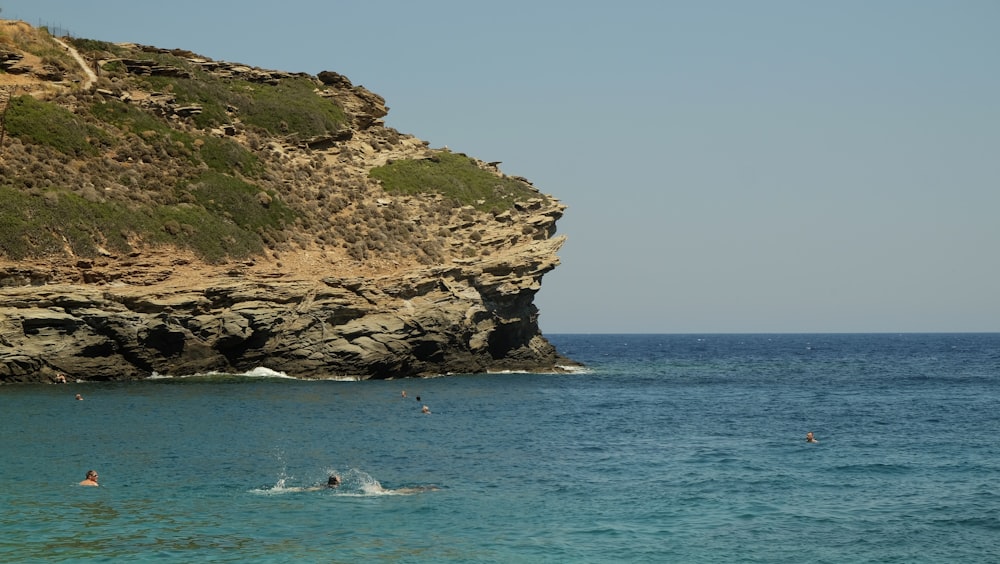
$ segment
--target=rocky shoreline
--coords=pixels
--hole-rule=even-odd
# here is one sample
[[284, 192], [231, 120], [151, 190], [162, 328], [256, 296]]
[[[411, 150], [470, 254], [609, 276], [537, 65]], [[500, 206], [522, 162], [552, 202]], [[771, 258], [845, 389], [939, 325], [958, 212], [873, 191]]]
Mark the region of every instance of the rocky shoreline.
[[559, 239], [540, 242], [519, 255], [432, 268], [379, 278], [294, 279], [275, 272], [273, 279], [244, 279], [236, 272], [205, 287], [171, 287], [170, 281], [149, 287], [123, 284], [31, 284], [27, 273], [7, 270], [0, 278], [7, 286], [0, 290], [0, 383], [49, 382], [60, 372], [73, 379], [104, 381], [143, 379], [155, 374], [177, 376], [212, 371], [238, 373], [261, 366], [299, 378], [335, 378], [379, 379], [497, 371], [552, 372], [576, 364], [560, 355], [540, 333], [537, 324], [538, 312], [532, 301], [543, 274], [556, 266], [555, 252], [563, 241]]

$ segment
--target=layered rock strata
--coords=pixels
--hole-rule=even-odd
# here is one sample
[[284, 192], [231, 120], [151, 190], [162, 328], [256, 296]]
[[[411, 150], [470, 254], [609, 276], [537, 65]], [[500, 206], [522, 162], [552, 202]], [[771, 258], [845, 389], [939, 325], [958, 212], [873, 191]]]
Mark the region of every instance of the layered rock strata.
[[549, 371], [567, 363], [537, 331], [537, 310], [532, 302], [543, 274], [555, 266], [554, 254], [561, 241], [544, 241], [486, 260], [429, 268], [381, 278], [284, 279], [280, 273], [248, 280], [236, 274], [203, 287], [171, 287], [170, 283], [136, 287], [124, 285], [62, 284], [32, 285], [31, 273], [10, 271], [1, 274], [7, 286], [0, 291], [0, 382], [45, 381], [61, 371], [72, 378], [91, 380], [137, 379], [154, 375], [184, 375], [209, 371], [242, 372], [261, 366], [304, 378], [388, 378], [507, 370]]

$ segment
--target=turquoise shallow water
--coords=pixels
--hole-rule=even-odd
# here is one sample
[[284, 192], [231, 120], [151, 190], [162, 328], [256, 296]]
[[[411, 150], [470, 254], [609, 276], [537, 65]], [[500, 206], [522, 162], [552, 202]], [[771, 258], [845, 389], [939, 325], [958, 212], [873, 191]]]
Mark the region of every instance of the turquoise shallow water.
[[[312, 382], [251, 376], [172, 379], [131, 383], [0, 387], [0, 413], [5, 426], [0, 437], [0, 561], [528, 562], [1000, 562], [1000, 446], [1000, 335], [955, 335], [551, 335], [561, 352], [590, 366], [587, 373], [564, 375], [488, 375], [380, 382]], [[346, 480], [339, 490], [301, 491], [324, 481], [334, 471]], [[99, 470], [101, 488], [77, 487], [89, 467]], [[802, 436], [811, 429], [821, 443], [806, 445]], [[406, 494], [394, 490], [432, 486], [438, 488]]]

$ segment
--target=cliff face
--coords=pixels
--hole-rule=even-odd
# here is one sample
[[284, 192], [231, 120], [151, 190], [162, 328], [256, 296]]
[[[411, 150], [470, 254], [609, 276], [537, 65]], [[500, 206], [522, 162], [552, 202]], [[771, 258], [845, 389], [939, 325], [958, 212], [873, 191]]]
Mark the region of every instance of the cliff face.
[[545, 241], [481, 261], [411, 270], [381, 277], [303, 279], [274, 272], [273, 278], [236, 272], [206, 279], [198, 285], [170, 279], [150, 286], [77, 284], [16, 285], [16, 279], [32, 275], [8, 271], [0, 298], [0, 377], [5, 381], [32, 381], [62, 371], [72, 377], [95, 380], [141, 378], [155, 373], [177, 375], [209, 371], [243, 371], [262, 366], [300, 377], [386, 378], [505, 370], [555, 370], [566, 362], [539, 333], [533, 297], [543, 273], [554, 267], [557, 242]]
[[[87, 146], [69, 150], [26, 128], [9, 132], [0, 150], [0, 187], [22, 207], [0, 206], [0, 224], [32, 226], [47, 206], [64, 211], [68, 200], [97, 216], [126, 217], [125, 225], [88, 217], [21, 230], [0, 230], [0, 382], [46, 381], [59, 372], [84, 380], [137, 379], [156, 374], [182, 375], [208, 371], [239, 372], [262, 366], [298, 377], [386, 378], [509, 370], [556, 371], [569, 364], [540, 334], [534, 298], [544, 274], [556, 266], [562, 239], [553, 234], [565, 207], [521, 178], [504, 175], [494, 164], [430, 148], [423, 141], [384, 126], [385, 100], [331, 71], [312, 77], [214, 61], [191, 53], [78, 41], [63, 45], [73, 60], [32, 71], [30, 54], [0, 40], [0, 55], [16, 73], [0, 73], [9, 126], [13, 111], [61, 108], [61, 118], [88, 128]], [[306, 102], [333, 116], [330, 126], [307, 130], [288, 115], [272, 126], [258, 114], [261, 98], [241, 107], [238, 98], [213, 115], [212, 101], [185, 94], [186, 80], [248, 90], [310, 84]], [[487, 189], [466, 198], [440, 190], [442, 183], [468, 189], [485, 178]], [[224, 141], [231, 169], [206, 149]], [[255, 217], [279, 218], [271, 225], [239, 215], [246, 206]], [[167, 219], [143, 232], [139, 225], [159, 216]]]

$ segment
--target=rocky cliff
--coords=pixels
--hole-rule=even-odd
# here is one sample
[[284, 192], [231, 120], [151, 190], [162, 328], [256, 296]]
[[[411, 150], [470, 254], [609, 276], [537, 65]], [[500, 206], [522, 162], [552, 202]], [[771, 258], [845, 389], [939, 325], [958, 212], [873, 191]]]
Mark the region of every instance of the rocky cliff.
[[19, 22], [0, 22], [0, 111], [5, 113], [0, 155], [0, 382], [46, 381], [59, 372], [81, 380], [114, 380], [215, 371], [239, 372], [262, 366], [303, 378], [387, 378], [496, 371], [558, 371], [569, 364], [540, 333], [533, 299], [544, 275], [558, 264], [555, 225], [565, 207], [523, 179], [502, 174], [497, 165], [438, 148], [384, 126], [385, 100], [332, 71], [312, 77], [217, 61], [188, 52], [74, 39], [60, 41]]

